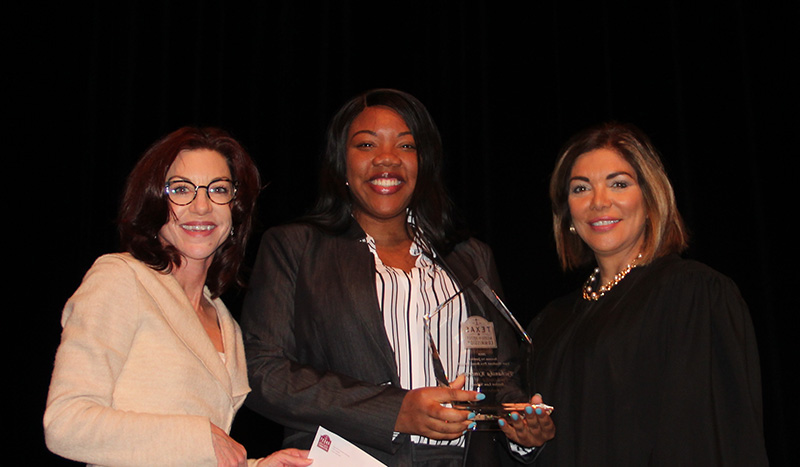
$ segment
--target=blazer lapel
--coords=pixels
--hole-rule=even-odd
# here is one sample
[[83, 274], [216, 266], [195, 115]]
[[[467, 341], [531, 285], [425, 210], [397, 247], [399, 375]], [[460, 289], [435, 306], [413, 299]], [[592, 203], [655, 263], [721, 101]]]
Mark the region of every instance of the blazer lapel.
[[338, 271], [341, 282], [345, 286], [354, 306], [353, 312], [363, 324], [367, 331], [367, 336], [374, 344], [373, 348], [379, 349], [381, 358], [387, 366], [391, 367], [396, 379], [397, 371], [394, 355], [384, 327], [383, 318], [378, 301], [375, 280], [374, 258], [366, 243], [366, 235], [356, 222], [352, 222], [350, 229], [339, 239], [341, 244], [339, 248], [334, 249], [335, 258], [334, 262], [338, 267]]
[[[216, 349], [200, 323], [186, 294], [171, 274], [164, 274], [153, 270], [136, 260], [138, 274], [142, 283], [158, 305], [163, 316], [175, 334], [202, 363], [206, 368], [223, 386], [230, 395], [232, 384], [230, 376]], [[223, 339], [228, 336], [223, 335]]]
[[217, 308], [226, 356], [225, 366], [227, 367], [226, 374], [231, 382], [230, 393], [234, 398], [244, 396], [250, 392], [246, 370], [245, 357], [241, 331], [239, 330], [238, 326], [221, 300], [215, 300], [215, 304]]

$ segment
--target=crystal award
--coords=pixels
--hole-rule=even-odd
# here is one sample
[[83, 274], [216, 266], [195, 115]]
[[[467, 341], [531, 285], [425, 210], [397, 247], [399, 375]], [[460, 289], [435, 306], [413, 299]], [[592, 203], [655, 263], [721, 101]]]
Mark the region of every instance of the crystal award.
[[530, 402], [531, 390], [529, 365], [532, 361], [533, 347], [531, 339], [502, 301], [482, 278], [478, 278], [439, 306], [423, 319], [436, 379], [439, 386], [448, 386], [449, 382], [432, 335], [430, 324], [432, 318], [441, 314], [448, 315], [453, 313], [453, 303], [457, 298], [466, 299], [469, 317], [461, 326], [462, 345], [466, 350], [466, 355], [459, 360], [457, 373], [466, 375], [465, 389], [477, 391], [485, 395], [485, 400], [474, 402], [455, 402], [452, 407], [475, 412], [476, 430], [499, 430], [496, 420], [514, 411], [521, 413]]

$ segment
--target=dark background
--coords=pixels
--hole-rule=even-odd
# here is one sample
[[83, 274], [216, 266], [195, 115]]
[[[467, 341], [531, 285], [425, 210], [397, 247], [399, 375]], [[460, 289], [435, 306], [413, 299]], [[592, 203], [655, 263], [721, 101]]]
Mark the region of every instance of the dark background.
[[[22, 195], [6, 201], [21, 211], [8, 225], [9, 248], [21, 250], [6, 263], [20, 272], [6, 285], [14, 318], [10, 324], [23, 352], [5, 354], [16, 364], [11, 373], [23, 400], [7, 399], [19, 414], [11, 420], [35, 465], [60, 462], [44, 446], [41, 422], [54, 352], [59, 342], [61, 308], [97, 255], [118, 250], [114, 220], [125, 177], [141, 153], [159, 137], [185, 124], [225, 127], [250, 150], [269, 186], [260, 198], [260, 229], [293, 219], [309, 208], [316, 195], [316, 164], [328, 119], [345, 100], [370, 87], [394, 87], [414, 94], [427, 105], [442, 131], [447, 157], [446, 178], [449, 189], [477, 236], [494, 248], [510, 307], [525, 324], [550, 300], [580, 285], [587, 272], [564, 274], [558, 268], [551, 231], [547, 184], [559, 146], [575, 131], [609, 118], [634, 123], [647, 132], [662, 152], [677, 193], [679, 206], [693, 235], [688, 257], [699, 259], [736, 280], [750, 306], [761, 355], [766, 439], [772, 465], [789, 464], [789, 423], [795, 420], [797, 386], [789, 373], [798, 304], [788, 296], [797, 286], [795, 230], [790, 190], [797, 176], [797, 73], [799, 9], [795, 1], [772, 7], [749, 1], [582, 2], [546, 0], [515, 6], [508, 2], [294, 2], [285, 0], [257, 2], [90, 2], [12, 7], [3, 20], [5, 133], [12, 178], [22, 164]], [[256, 456], [279, 446], [279, 428], [244, 408], [232, 433]], [[237, 317], [242, 294], [228, 293], [224, 298]]]

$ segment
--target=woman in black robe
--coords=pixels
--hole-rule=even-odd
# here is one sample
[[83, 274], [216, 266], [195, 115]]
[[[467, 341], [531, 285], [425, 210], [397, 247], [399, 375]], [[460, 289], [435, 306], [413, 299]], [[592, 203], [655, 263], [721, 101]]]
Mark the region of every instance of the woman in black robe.
[[556, 245], [564, 269], [572, 269], [594, 262], [597, 266], [582, 288], [549, 304], [529, 326], [536, 352], [534, 373], [536, 388], [555, 408], [552, 418], [559, 429], [555, 439], [549, 442], [539, 456], [539, 465], [579, 466], [676, 465], [767, 465], [763, 435], [760, 378], [756, 343], [748, 309], [733, 281], [699, 262], [681, 259], [677, 254], [686, 248], [687, 234], [675, 204], [674, 194], [659, 157], [646, 135], [631, 125], [609, 123], [581, 132], [566, 144], [556, 164], [550, 187]]

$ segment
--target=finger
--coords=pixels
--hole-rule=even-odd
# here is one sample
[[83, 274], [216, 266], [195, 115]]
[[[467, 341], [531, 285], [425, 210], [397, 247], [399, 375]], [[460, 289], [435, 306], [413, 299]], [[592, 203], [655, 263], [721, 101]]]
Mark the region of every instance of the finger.
[[441, 399], [440, 402], [449, 402], [456, 401], [471, 402], [480, 401], [485, 399], [485, 394], [475, 391], [468, 391], [451, 388], [446, 389], [441, 387], [442, 391], [440, 394]]
[[239, 467], [246, 466], [246, 456], [242, 456], [237, 452], [235, 450], [227, 449], [218, 456], [218, 466], [226, 466], [224, 467], [232, 466]]
[[304, 467], [312, 464], [313, 460], [305, 458], [289, 457], [284, 463], [285, 466], [294, 467]]
[[246, 465], [246, 451], [244, 447], [230, 438], [224, 438], [216, 435], [213, 439], [215, 454], [217, 458], [219, 466], [241, 466]]
[[[468, 410], [451, 408], [439, 405], [432, 407], [428, 414], [433, 423], [439, 424], [440, 423], [444, 423], [452, 425], [460, 425], [466, 428], [475, 416], [475, 413]], [[458, 428], [452, 428], [447, 431], [451, 431]]]
[[311, 464], [313, 461], [306, 458], [308, 451], [301, 451], [294, 449], [286, 449], [284, 450], [278, 451], [264, 458], [260, 459], [257, 463], [257, 467], [304, 467]]
[[527, 405], [524, 410], [524, 414], [527, 425], [533, 428], [538, 428], [540, 421], [540, 417], [544, 414], [541, 408], [535, 408], [531, 405]]
[[556, 427], [555, 429], [555, 424], [549, 414], [545, 412], [541, 415], [537, 415], [539, 427], [542, 437], [546, 440], [552, 439], [555, 435]]
[[457, 437], [466, 430], [471, 429], [474, 425], [472, 420], [476, 415], [469, 411], [445, 407], [440, 405], [434, 407], [429, 413], [429, 417], [425, 424], [428, 429], [432, 432]]
[[232, 446], [225, 450], [226, 465], [241, 467], [246, 466], [246, 453], [244, 450], [244, 448], [239, 445], [237, 446]]
[[531, 406], [527, 406], [523, 412], [525, 416], [513, 412], [506, 417], [500, 425], [501, 429], [509, 439], [521, 445], [528, 446], [540, 446], [555, 436], [555, 426], [548, 413], [544, 410], [540, 408], [536, 409]]
[[309, 453], [309, 450], [302, 450], [294, 448], [287, 448], [280, 451], [285, 453], [291, 456], [296, 457], [303, 458], [307, 458]]
[[282, 452], [278, 458], [277, 458], [280, 462], [279, 466], [304, 467], [310, 465], [313, 461], [304, 457], [300, 457], [287, 453]]
[[540, 408], [545, 411], [549, 414], [553, 411], [553, 407], [548, 407], [544, 402], [542, 396], [539, 394], [535, 394], [531, 399], [530, 404], [536, 408]]
[[463, 435], [466, 431], [474, 426], [474, 422], [468, 421], [457, 423], [448, 423], [440, 420], [432, 419], [426, 425], [426, 432], [422, 435], [434, 439], [455, 439]]
[[449, 385], [450, 388], [457, 389], [462, 389], [464, 386], [466, 382], [466, 375], [464, 374], [459, 374], [456, 379], [452, 381]]
[[[543, 398], [538, 392], [531, 399], [531, 407], [526, 407], [526, 411], [528, 414], [528, 424], [541, 430], [544, 437], [550, 439], [554, 436], [555, 430], [555, 426], [550, 416], [553, 409], [545, 407], [534, 407], [532, 406], [545, 405]], [[532, 422], [535, 418], [536, 423]]]
[[525, 430], [527, 426], [527, 422], [526, 417], [517, 412], [512, 412], [506, 417], [505, 417], [507, 421], [513, 429], [519, 432]]
[[[451, 391], [448, 395], [450, 400], [459, 401], [479, 401], [485, 399], [485, 395], [477, 391], [464, 391], [463, 388], [466, 382], [466, 374], [459, 374], [457, 378], [450, 383], [449, 387]], [[451, 392], [453, 391], [459, 391], [457, 392]]]
[[518, 443], [518, 438], [515, 429], [503, 418], [498, 419], [498, 424], [501, 430], [506, 436], [508, 438], [513, 441]]

